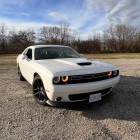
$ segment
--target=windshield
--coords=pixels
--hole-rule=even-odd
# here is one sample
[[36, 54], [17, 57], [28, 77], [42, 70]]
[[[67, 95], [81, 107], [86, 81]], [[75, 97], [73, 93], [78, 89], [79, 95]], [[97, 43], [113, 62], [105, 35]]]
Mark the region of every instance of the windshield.
[[42, 48], [36, 48], [35, 51], [35, 60], [47, 59], [51, 59], [64, 58], [79, 58], [80, 56], [77, 52], [70, 48], [66, 47], [46, 47]]

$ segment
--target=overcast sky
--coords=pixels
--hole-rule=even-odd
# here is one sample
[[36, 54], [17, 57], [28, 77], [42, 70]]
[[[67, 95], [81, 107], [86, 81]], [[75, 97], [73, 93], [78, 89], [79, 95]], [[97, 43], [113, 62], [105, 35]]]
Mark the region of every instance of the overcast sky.
[[65, 21], [69, 23], [72, 29], [79, 31], [85, 36], [93, 30], [101, 32], [100, 31], [107, 28], [109, 25], [116, 24], [128, 24], [140, 28], [140, 0], [9, 0], [11, 1], [5, 0], [0, 0], [0, 22], [6, 22], [8, 26], [17, 28], [18, 29], [25, 29], [29, 28], [38, 29], [43, 26], [46, 25], [51, 25], [49, 26], [56, 25], [60, 21]]

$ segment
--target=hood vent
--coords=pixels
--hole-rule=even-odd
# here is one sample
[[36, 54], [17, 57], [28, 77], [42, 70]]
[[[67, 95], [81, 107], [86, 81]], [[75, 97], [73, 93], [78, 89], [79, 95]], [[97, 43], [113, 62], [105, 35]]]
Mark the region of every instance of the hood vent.
[[91, 65], [93, 63], [89, 62], [85, 62], [83, 63], [76, 63], [81, 66]]

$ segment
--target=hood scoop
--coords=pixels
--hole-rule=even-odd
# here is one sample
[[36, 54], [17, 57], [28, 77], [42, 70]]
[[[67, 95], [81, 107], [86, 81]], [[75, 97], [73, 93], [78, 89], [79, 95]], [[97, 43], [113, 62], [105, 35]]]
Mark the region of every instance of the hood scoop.
[[93, 63], [89, 62], [84, 62], [82, 63], [77, 63], [78, 65], [83, 66], [91, 65]]

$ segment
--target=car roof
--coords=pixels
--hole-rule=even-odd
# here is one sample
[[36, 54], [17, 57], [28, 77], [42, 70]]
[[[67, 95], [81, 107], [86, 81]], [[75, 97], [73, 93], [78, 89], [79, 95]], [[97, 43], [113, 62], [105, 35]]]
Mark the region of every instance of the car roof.
[[27, 47], [30, 48], [37, 48], [50, 47], [68, 47], [70, 46], [57, 45], [35, 45]]

